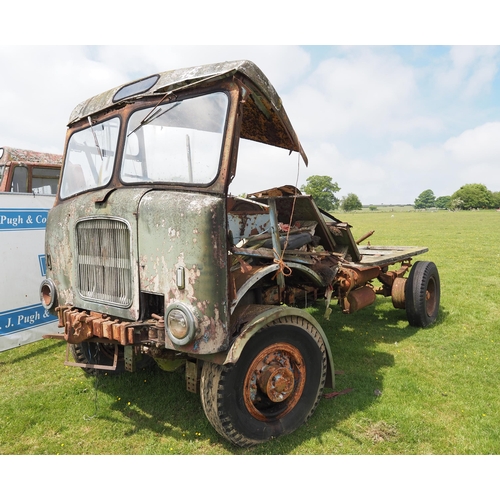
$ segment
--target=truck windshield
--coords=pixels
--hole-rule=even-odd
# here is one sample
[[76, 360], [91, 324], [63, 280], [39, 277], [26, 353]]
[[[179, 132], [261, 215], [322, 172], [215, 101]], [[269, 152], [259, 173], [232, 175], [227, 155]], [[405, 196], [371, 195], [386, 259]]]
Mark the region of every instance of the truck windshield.
[[214, 181], [218, 173], [228, 104], [228, 99], [225, 93], [220, 92], [165, 104], [139, 110], [132, 115], [128, 123], [126, 144], [121, 169], [121, 178], [124, 183], [159, 182], [187, 184], [207, 185]]
[[89, 189], [105, 186], [111, 178], [115, 156], [120, 122], [119, 118], [114, 118], [97, 124], [88, 125], [90, 126], [73, 134], [70, 139], [67, 150], [64, 168], [61, 181], [60, 196], [64, 198]]

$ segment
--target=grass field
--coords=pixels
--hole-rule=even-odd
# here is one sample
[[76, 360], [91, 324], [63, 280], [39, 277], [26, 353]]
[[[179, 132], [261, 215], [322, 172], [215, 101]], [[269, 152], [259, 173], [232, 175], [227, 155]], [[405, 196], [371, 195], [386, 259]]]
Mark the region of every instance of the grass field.
[[[355, 212], [360, 212], [364, 213], [376, 211], [374, 212], [414, 212], [415, 210], [414, 205], [375, 205], [375, 210], [371, 210], [370, 206], [364, 206], [361, 210]], [[345, 212], [344, 215], [345, 217]]]
[[343, 315], [336, 306], [328, 322], [323, 319], [324, 304], [310, 310], [322, 325], [329, 339], [338, 374], [336, 391], [353, 389], [345, 394], [322, 399], [313, 417], [294, 434], [248, 449], [236, 448], [218, 436], [206, 420], [198, 396], [185, 391], [183, 374], [169, 374], [156, 369], [118, 376], [87, 377], [81, 369], [64, 367], [65, 346], [62, 342], [45, 340], [0, 353], [0, 454], [33, 455], [57, 454], [188, 455], [424, 455], [483, 455], [500, 453], [500, 372], [498, 367], [500, 356], [500, 213], [492, 211], [458, 212], [374, 212], [337, 215], [352, 224], [355, 239], [374, 228], [375, 232], [369, 239], [372, 245], [427, 245], [431, 250], [418, 258], [435, 261], [440, 273], [442, 292], [438, 323], [426, 330], [408, 326], [404, 311], [393, 308], [390, 299], [378, 298], [375, 304], [351, 316]]

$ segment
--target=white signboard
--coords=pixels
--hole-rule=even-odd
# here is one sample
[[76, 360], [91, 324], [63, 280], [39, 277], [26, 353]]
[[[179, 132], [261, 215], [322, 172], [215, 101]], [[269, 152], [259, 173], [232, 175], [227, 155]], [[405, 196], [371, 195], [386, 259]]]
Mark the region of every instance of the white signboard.
[[41, 304], [39, 293], [40, 284], [45, 274], [45, 257], [44, 246], [46, 219], [49, 209], [53, 206], [55, 197], [20, 193], [0, 193], [0, 352], [42, 339], [43, 334], [62, 332], [57, 326], [57, 317], [48, 314]]

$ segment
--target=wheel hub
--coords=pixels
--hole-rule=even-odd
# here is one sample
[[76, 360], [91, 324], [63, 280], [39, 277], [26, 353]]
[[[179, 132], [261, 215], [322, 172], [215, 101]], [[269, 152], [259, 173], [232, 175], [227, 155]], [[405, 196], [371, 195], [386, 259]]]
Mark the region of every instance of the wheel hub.
[[294, 377], [293, 372], [289, 369], [277, 366], [266, 366], [257, 378], [257, 382], [259, 387], [267, 396], [271, 401], [276, 402], [284, 401], [292, 393], [294, 385]]
[[426, 312], [429, 316], [433, 315], [436, 307], [436, 286], [434, 280], [431, 279], [428, 284], [425, 296]]
[[302, 394], [305, 382], [306, 374], [305, 365], [300, 351], [293, 346], [285, 343], [278, 343], [270, 346], [259, 353], [250, 365], [244, 383], [244, 402], [249, 412], [256, 418], [260, 420], [270, 420], [282, 417], [294, 407]]

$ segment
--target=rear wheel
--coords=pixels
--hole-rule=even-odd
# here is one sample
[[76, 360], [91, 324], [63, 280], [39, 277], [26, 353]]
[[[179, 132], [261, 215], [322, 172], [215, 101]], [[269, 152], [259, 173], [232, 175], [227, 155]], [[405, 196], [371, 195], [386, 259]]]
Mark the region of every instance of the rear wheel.
[[206, 416], [218, 433], [236, 445], [249, 446], [267, 441], [272, 438], [291, 433], [308, 420], [313, 413], [320, 399], [325, 382], [327, 369], [327, 358], [324, 343], [317, 329], [302, 317], [284, 317], [273, 322], [258, 332], [249, 340], [237, 362], [233, 365], [221, 365], [205, 362], [201, 374], [201, 399]]
[[438, 315], [440, 302], [440, 280], [437, 268], [433, 262], [417, 261], [412, 267], [405, 288], [405, 305], [408, 321], [411, 326], [426, 327], [432, 324], [436, 321]]

